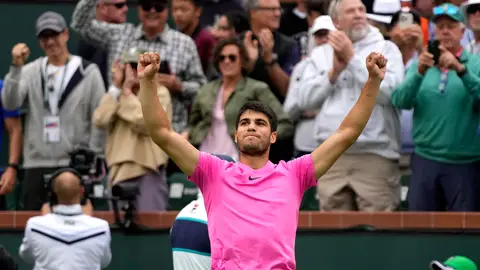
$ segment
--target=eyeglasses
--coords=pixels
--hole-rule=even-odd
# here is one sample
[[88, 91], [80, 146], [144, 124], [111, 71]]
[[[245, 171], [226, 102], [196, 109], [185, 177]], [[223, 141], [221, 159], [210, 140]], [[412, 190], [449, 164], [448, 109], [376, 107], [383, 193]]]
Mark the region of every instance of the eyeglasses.
[[141, 2], [141, 6], [143, 10], [147, 12], [154, 8], [156, 12], [161, 12], [165, 9], [165, 5], [163, 4], [157, 3], [146, 2], [142, 3]]
[[121, 9], [127, 5], [127, 4], [126, 2], [123, 2], [119, 3], [107, 3], [108, 5], [112, 5], [116, 7], [117, 9]]
[[41, 39], [45, 39], [54, 38], [60, 35], [60, 32], [58, 32], [51, 30], [45, 30], [40, 33], [38, 37]]
[[233, 54], [230, 54], [226, 55], [220, 55], [219, 57], [219, 61], [222, 62], [223, 62], [228, 58], [230, 62], [236, 62], [237, 58], [237, 56]]
[[441, 5], [443, 6], [438, 6], [433, 9], [433, 14], [437, 16], [442, 15], [455, 15], [459, 12], [460, 12], [458, 8], [455, 6], [445, 6]]
[[470, 14], [474, 14], [478, 12], [479, 10], [480, 12], [480, 5], [470, 5], [467, 9], [467, 13]]

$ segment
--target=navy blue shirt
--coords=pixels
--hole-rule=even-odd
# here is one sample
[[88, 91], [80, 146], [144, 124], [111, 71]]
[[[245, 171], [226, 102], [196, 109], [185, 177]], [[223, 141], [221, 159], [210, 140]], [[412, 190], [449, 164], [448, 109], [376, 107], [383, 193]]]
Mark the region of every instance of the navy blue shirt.
[[[1, 100], [1, 92], [3, 88], [3, 82], [4, 81], [0, 80], [0, 154], [2, 150], [3, 151], [2, 147], [3, 143], [3, 136], [5, 127], [4, 124], [4, 119], [9, 118], [15, 118], [20, 117], [20, 113], [19, 110], [8, 111], [3, 108], [3, 104]], [[4, 169], [0, 167], [0, 174], [3, 170]], [[4, 164], [3, 161], [0, 161], [0, 164]]]

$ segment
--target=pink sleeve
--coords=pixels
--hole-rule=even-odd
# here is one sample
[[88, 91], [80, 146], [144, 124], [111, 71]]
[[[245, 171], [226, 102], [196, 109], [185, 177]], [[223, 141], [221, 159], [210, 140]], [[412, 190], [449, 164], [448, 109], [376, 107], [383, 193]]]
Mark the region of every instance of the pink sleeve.
[[213, 185], [215, 185], [215, 181], [218, 177], [219, 172], [221, 172], [225, 162], [217, 157], [210, 154], [204, 152], [200, 152], [199, 160], [195, 169], [192, 175], [187, 178], [197, 185], [203, 193], [207, 193], [205, 191]]
[[288, 166], [291, 173], [296, 176], [300, 184], [301, 188], [302, 194], [308, 189], [317, 185], [317, 180], [315, 179], [314, 164], [311, 154], [307, 154], [295, 159], [288, 162]]

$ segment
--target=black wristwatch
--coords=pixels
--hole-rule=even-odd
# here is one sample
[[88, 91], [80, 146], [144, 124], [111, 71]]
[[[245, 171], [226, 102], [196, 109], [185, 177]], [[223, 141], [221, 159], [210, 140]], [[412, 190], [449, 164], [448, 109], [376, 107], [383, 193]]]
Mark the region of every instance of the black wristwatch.
[[18, 174], [19, 169], [19, 165], [15, 163], [10, 163], [9, 162], [8, 167], [13, 168]]
[[464, 70], [461, 72], [457, 72], [457, 76], [460, 77], [462, 77], [467, 71], [467, 67], [464, 63]]
[[277, 54], [273, 54], [272, 56], [272, 60], [269, 62], [265, 62], [266, 67], [267, 66], [271, 66], [275, 64], [276, 62], [277, 64], [278, 58]]

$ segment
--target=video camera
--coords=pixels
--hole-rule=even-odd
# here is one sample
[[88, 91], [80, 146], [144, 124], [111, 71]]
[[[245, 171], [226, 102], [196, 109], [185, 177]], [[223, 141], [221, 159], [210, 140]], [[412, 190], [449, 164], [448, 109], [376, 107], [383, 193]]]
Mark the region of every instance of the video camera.
[[[79, 148], [69, 153], [70, 161], [68, 167], [76, 171], [81, 178], [81, 184], [84, 188], [85, 192], [81, 202], [83, 206], [88, 198], [104, 197], [104, 187], [102, 181], [95, 181], [94, 179], [99, 177], [102, 173], [104, 164], [102, 159], [98, 158], [96, 154], [92, 150], [85, 148]], [[50, 175], [45, 175], [45, 184], [48, 194], [48, 200], [51, 206], [57, 204], [57, 198], [52, 185], [52, 176], [56, 175], [54, 173]]]

